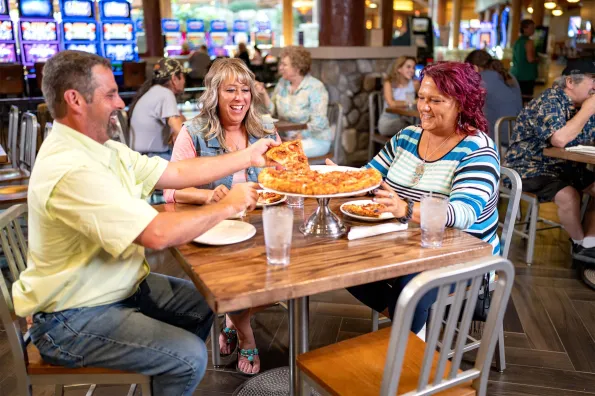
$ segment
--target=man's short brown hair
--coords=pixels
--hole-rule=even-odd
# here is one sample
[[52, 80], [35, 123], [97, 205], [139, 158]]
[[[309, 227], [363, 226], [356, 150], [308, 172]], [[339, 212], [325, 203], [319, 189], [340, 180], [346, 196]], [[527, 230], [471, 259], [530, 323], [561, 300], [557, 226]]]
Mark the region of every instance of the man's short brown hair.
[[43, 72], [42, 91], [49, 110], [53, 118], [61, 118], [65, 116], [67, 112], [67, 105], [64, 98], [64, 93], [68, 90], [73, 89], [79, 92], [85, 99], [87, 103], [91, 103], [96, 86], [92, 71], [93, 67], [97, 65], [101, 65], [107, 68], [112, 69], [109, 60], [94, 54], [78, 51], [67, 50], [58, 53], [48, 60], [44, 67]]

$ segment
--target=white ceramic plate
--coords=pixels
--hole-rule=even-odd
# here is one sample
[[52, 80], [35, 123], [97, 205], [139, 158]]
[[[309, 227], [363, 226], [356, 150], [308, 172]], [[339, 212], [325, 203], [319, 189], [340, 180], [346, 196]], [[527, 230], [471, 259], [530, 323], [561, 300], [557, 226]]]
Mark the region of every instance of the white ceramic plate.
[[343, 203], [340, 207], [340, 211], [345, 215], [362, 221], [377, 222], [392, 219], [395, 217], [392, 213], [382, 213], [379, 217], [375, 218], [371, 217], [360, 216], [349, 212], [344, 209], [344, 206], [349, 204], [362, 205], [373, 203], [375, 203], [371, 200], [354, 200], [356, 201], [351, 201]]
[[223, 221], [194, 240], [196, 242], [209, 245], [226, 245], [238, 243], [244, 241], [253, 237], [256, 232], [256, 228], [251, 224], [239, 221], [229, 220], [223, 220]]
[[[287, 197], [286, 195], [282, 194], [282, 198], [279, 200], [275, 202], [266, 204], [267, 203], [259, 203], [257, 202], [256, 206], [259, 207], [273, 206], [281, 203], [286, 201]], [[257, 189], [258, 193], [266, 192], [263, 190], [258, 190]]]
[[[260, 185], [263, 190], [285, 195], [290, 196], [295, 196], [309, 198], [333, 198], [348, 197], [357, 195], [365, 193], [378, 188], [380, 184], [378, 184], [362, 190], [344, 193], [331, 194], [321, 195], [309, 195], [292, 193], [284, 192], [267, 188], [260, 184]], [[311, 165], [310, 168], [321, 173], [325, 173], [333, 171], [339, 171], [343, 172], [354, 171], [360, 171], [361, 168], [350, 167], [346, 166], [338, 166], [316, 165]]]

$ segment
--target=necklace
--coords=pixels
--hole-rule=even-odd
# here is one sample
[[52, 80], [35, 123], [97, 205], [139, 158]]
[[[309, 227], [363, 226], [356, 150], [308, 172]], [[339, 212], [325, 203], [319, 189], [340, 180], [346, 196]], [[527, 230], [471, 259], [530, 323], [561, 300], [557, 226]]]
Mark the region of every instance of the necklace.
[[[227, 138], [226, 136], [226, 141], [229, 140], [230, 140], [233, 145], [234, 147], [235, 145], [235, 150], [229, 150], [232, 151], [238, 151], [240, 150], [240, 146], [241, 142], [238, 144], [232, 136], [228, 136]], [[241, 137], [240, 140], [241, 141]], [[227, 143], [229, 143], [228, 141]]]
[[448, 137], [444, 139], [442, 143], [428, 155], [428, 151], [430, 142], [428, 137], [428, 143], [426, 147], [426, 152], [424, 158], [420, 164], [416, 166], [413, 178], [413, 184], [416, 185], [419, 183], [425, 171], [425, 166], [427, 159], [439, 150], [450, 138], [456, 130], [455, 129]]

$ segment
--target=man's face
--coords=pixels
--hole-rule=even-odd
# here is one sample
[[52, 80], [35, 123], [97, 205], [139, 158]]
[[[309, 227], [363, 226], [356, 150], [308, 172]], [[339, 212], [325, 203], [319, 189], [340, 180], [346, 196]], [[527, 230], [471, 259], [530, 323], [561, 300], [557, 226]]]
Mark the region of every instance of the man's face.
[[569, 80], [567, 85], [569, 90], [569, 95], [575, 104], [580, 105], [588, 98], [595, 93], [595, 76], [591, 75], [586, 75], [584, 79], [580, 83], [576, 84]]
[[89, 126], [97, 130], [97, 135], [103, 142], [115, 136], [117, 129], [117, 112], [124, 108], [124, 103], [118, 93], [118, 88], [111, 70], [101, 65], [95, 65], [92, 70], [93, 77], [96, 88], [93, 94], [92, 102], [87, 104], [87, 118]]

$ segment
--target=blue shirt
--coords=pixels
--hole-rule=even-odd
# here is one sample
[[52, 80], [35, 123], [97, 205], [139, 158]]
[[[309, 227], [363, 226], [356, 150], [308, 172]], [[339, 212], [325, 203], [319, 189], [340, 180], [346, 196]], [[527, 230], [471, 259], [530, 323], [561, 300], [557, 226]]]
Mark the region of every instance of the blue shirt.
[[328, 101], [328, 93], [323, 83], [309, 74], [307, 74], [294, 92], [290, 92], [290, 81], [281, 78], [275, 88], [271, 98], [271, 104], [268, 109], [272, 114], [276, 114], [279, 118], [296, 123], [305, 123], [309, 126], [307, 130], [300, 131], [303, 139], [311, 138], [331, 141], [332, 135], [327, 117]]
[[[491, 70], [483, 70], [481, 74], [484, 86], [487, 92], [486, 101], [484, 108], [484, 113], [488, 122], [488, 134], [493, 140], [495, 131], [494, 127], [497, 120], [502, 117], [509, 116], [517, 116], [523, 108], [522, 103], [522, 97], [519, 85], [515, 78], [514, 86], [507, 85], [502, 77], [498, 72]], [[505, 131], [500, 137], [503, 144], [508, 144], [508, 131]]]

